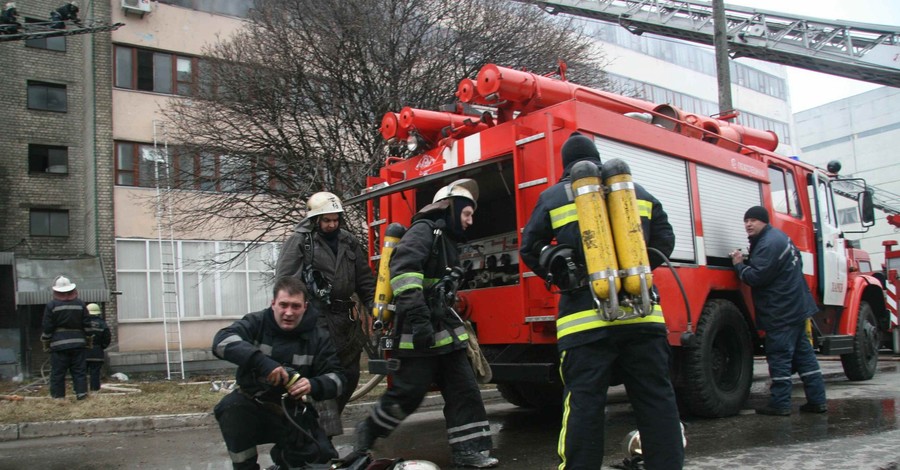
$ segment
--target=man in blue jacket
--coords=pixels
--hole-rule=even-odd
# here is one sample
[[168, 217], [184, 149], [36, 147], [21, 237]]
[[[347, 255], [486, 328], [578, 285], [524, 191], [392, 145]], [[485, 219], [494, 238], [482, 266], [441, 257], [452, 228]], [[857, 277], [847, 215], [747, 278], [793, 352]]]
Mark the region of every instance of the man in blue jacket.
[[61, 275], [55, 279], [52, 287], [53, 298], [45, 307], [42, 322], [42, 332], [41, 339], [45, 352], [51, 353], [50, 396], [56, 399], [64, 399], [66, 394], [65, 377], [67, 372], [71, 373], [76, 400], [84, 400], [88, 395], [86, 356], [88, 341], [87, 331], [90, 327], [89, 319], [85, 304], [78, 296], [76, 286], [68, 277]]
[[792, 370], [797, 370], [803, 382], [807, 403], [799, 407], [802, 412], [827, 413], [826, 397], [823, 376], [807, 333], [806, 320], [819, 310], [804, 278], [800, 253], [785, 233], [769, 225], [768, 210], [758, 205], [747, 210], [744, 216], [744, 224], [750, 243], [750, 258], [746, 261], [739, 249], [731, 253], [734, 268], [740, 280], [751, 287], [757, 326], [766, 333], [764, 345], [771, 379], [770, 398], [766, 407], [755, 410], [759, 414], [778, 416], [790, 416], [791, 410]]
[[308, 302], [309, 295], [303, 282], [291, 276], [276, 280], [271, 307], [245, 316], [217, 333], [212, 345], [215, 356], [238, 365], [236, 376], [238, 388], [220, 401], [214, 410], [235, 470], [258, 469], [256, 445], [275, 442], [271, 454], [273, 461], [282, 468], [302, 467], [307, 464], [326, 463], [339, 456], [317, 422], [318, 417], [314, 407], [306, 404], [308, 398], [321, 401], [337, 397], [344, 390], [345, 378], [340, 368], [334, 346], [326, 330], [316, 326], [318, 313]]

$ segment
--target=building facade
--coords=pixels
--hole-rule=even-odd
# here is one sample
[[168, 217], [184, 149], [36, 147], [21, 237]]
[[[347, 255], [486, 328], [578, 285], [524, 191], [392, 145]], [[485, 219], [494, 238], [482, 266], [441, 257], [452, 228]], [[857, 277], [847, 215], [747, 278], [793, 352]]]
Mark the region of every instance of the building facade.
[[[38, 340], [44, 304], [51, 299], [50, 286], [57, 275], [66, 275], [75, 283], [83, 301], [102, 303], [111, 324], [115, 325], [115, 277], [112, 204], [112, 174], [111, 69], [109, 32], [0, 43], [3, 66], [0, 70], [0, 105], [4, 109], [0, 123], [0, 237], [0, 376], [7, 377], [39, 371], [47, 359]], [[19, 3], [19, 21], [46, 29], [50, 12], [65, 2], [35, 0]], [[91, 2], [79, 16], [109, 22], [110, 5], [102, 2]]]
[[[842, 166], [840, 176], [862, 178], [875, 188], [877, 199], [891, 203], [895, 210], [900, 209], [900, 171], [896, 171], [900, 158], [894, 146], [900, 139], [900, 89], [888, 87], [882, 87], [794, 114], [801, 159], [821, 167], [834, 160], [839, 161]], [[882, 242], [886, 240], [900, 240], [898, 229], [886, 223], [884, 212], [876, 211], [876, 225], [862, 233], [847, 233], [847, 240], [860, 240], [860, 247], [871, 254], [874, 268], [878, 270], [884, 261]], [[855, 206], [846, 205], [836, 214], [847, 231], [861, 231]]]

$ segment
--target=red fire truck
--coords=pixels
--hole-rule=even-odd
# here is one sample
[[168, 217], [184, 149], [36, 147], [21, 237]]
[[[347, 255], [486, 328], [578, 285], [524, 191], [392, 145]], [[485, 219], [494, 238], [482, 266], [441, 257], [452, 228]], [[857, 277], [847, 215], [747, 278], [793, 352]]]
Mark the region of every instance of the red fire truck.
[[[737, 413], [750, 394], [753, 355], [762, 351], [749, 289], [738, 281], [731, 267], [729, 253], [748, 244], [741, 217], [747, 208], [762, 204], [770, 210], [772, 224], [788, 234], [802, 253], [804, 273], [821, 309], [812, 322], [815, 346], [821, 354], [840, 355], [848, 379], [865, 381], [874, 375], [882, 342], [897, 322], [888, 315], [883, 286], [873, 275], [867, 252], [846, 245], [836, 217], [836, 182], [858, 207], [864, 226], [874, 223], [871, 195], [863, 181], [839, 178], [837, 163], [826, 170], [773, 153], [779, 141], [774, 132], [751, 129], [724, 120], [691, 114], [665, 104], [659, 105], [577, 85], [567, 81], [488, 64], [481, 69], [475, 80], [463, 79], [458, 86], [459, 105], [454, 113], [408, 108], [384, 115], [380, 131], [390, 144], [406, 144], [408, 158], [390, 157], [378, 176], [369, 178], [367, 191], [347, 203], [367, 202], [369, 245], [373, 266], [377, 269], [386, 228], [395, 222], [408, 226], [413, 215], [430, 201], [438, 188], [458, 178], [474, 178], [480, 186], [478, 211], [460, 255], [468, 270], [459, 294], [458, 310], [472, 321], [500, 392], [508, 401], [523, 407], [558, 403], [559, 391], [555, 326], [557, 298], [518, 258], [519, 236], [541, 192], [561, 177], [560, 146], [574, 130], [592, 137], [604, 161], [618, 157], [629, 164], [634, 178], [662, 202], [677, 237], [670, 264], [653, 271], [675, 356], [674, 375], [680, 401], [698, 416], [720, 417]], [[372, 360], [369, 367], [375, 373], [388, 373], [385, 361]]]

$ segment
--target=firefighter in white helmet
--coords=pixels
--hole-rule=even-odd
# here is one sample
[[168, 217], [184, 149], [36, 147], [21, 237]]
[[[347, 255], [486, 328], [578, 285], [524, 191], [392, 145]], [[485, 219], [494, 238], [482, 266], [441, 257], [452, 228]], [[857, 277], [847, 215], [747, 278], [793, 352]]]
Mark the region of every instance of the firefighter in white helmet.
[[66, 276], [60, 275], [55, 278], [52, 287], [52, 300], [46, 304], [43, 316], [41, 340], [45, 351], [50, 353], [51, 372], [50, 383], [50, 394], [52, 398], [61, 399], [65, 398], [65, 375], [71, 373], [76, 399], [81, 400], [88, 397], [86, 369], [86, 349], [88, 344], [86, 330], [90, 328], [89, 315], [84, 303], [78, 296], [76, 285]]
[[101, 386], [101, 373], [104, 362], [104, 350], [111, 344], [111, 333], [109, 328], [102, 315], [101, 307], [95, 303], [87, 304], [87, 310], [89, 314], [89, 327], [85, 332], [94, 339], [89, 346], [87, 354], [87, 367], [89, 375], [89, 387], [91, 391], [99, 391]]
[[495, 467], [499, 460], [489, 456], [492, 446], [489, 424], [474, 373], [466, 354], [468, 335], [462, 320], [451, 308], [461, 274], [457, 244], [465, 240], [465, 231], [473, 224], [473, 215], [477, 207], [478, 187], [473, 179], [461, 179], [439, 189], [432, 203], [422, 208], [415, 216], [412, 224], [394, 248], [390, 263], [390, 280], [396, 308], [394, 346], [394, 359], [399, 360], [399, 368], [394, 372], [391, 388], [377, 401], [368, 417], [356, 426], [356, 451], [368, 451], [378, 437], [387, 437], [403, 420], [417, 409], [432, 383], [437, 383], [446, 401], [444, 413], [454, 465], [481, 468]]
[[[586, 262], [572, 182], [571, 171], [584, 161], [601, 166], [600, 156], [593, 139], [575, 131], [561, 147], [563, 178], [541, 193], [530, 219], [523, 230], [520, 253], [522, 260], [537, 276], [556, 282], [561, 294], [558, 307], [557, 342], [560, 358], [560, 372], [565, 385], [563, 421], [557, 448], [561, 461], [558, 470], [591, 469], [599, 468], [604, 456], [604, 427], [607, 390], [615, 374], [624, 383], [635, 412], [643, 443], [646, 469], [682, 469], [684, 452], [680, 434], [680, 421], [673, 388], [669, 378], [670, 349], [667, 341], [665, 321], [658, 306], [648, 315], [623, 321], [606, 321], [597, 312], [584, 266]], [[674, 233], [660, 202], [635, 182], [634, 186], [645, 244], [669, 256], [674, 248]], [[650, 268], [661, 264], [663, 259], [650, 253]], [[554, 240], [563, 247], [540, 252]], [[575, 275], [550, 270], [571, 270]]]
[[310, 292], [311, 300], [320, 313], [319, 324], [327, 327], [335, 344], [341, 364], [347, 379], [344, 389], [335, 406], [333, 402], [320, 405], [321, 424], [330, 435], [342, 434], [340, 414], [358, 384], [360, 375], [360, 358], [366, 336], [356, 311], [352, 297], [354, 292], [364, 308], [371, 305], [374, 297], [375, 280], [363, 246], [350, 232], [342, 228], [344, 211], [341, 201], [335, 194], [328, 192], [317, 192], [308, 198], [306, 217], [297, 224], [292, 235], [284, 242], [276, 267], [276, 279], [292, 275], [304, 281]]

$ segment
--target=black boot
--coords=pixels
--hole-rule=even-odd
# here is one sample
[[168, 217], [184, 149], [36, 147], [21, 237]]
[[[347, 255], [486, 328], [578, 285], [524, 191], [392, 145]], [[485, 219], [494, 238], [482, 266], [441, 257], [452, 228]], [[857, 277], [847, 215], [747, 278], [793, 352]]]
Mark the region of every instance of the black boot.
[[453, 464], [458, 467], [489, 468], [495, 467], [499, 464], [499, 460], [489, 456], [489, 451], [469, 451], [467, 452], [453, 452], [452, 457]]
[[356, 442], [353, 451], [355, 452], [364, 453], [369, 451], [374, 444], [378, 436], [372, 425], [367, 418], [356, 425], [355, 432]]

